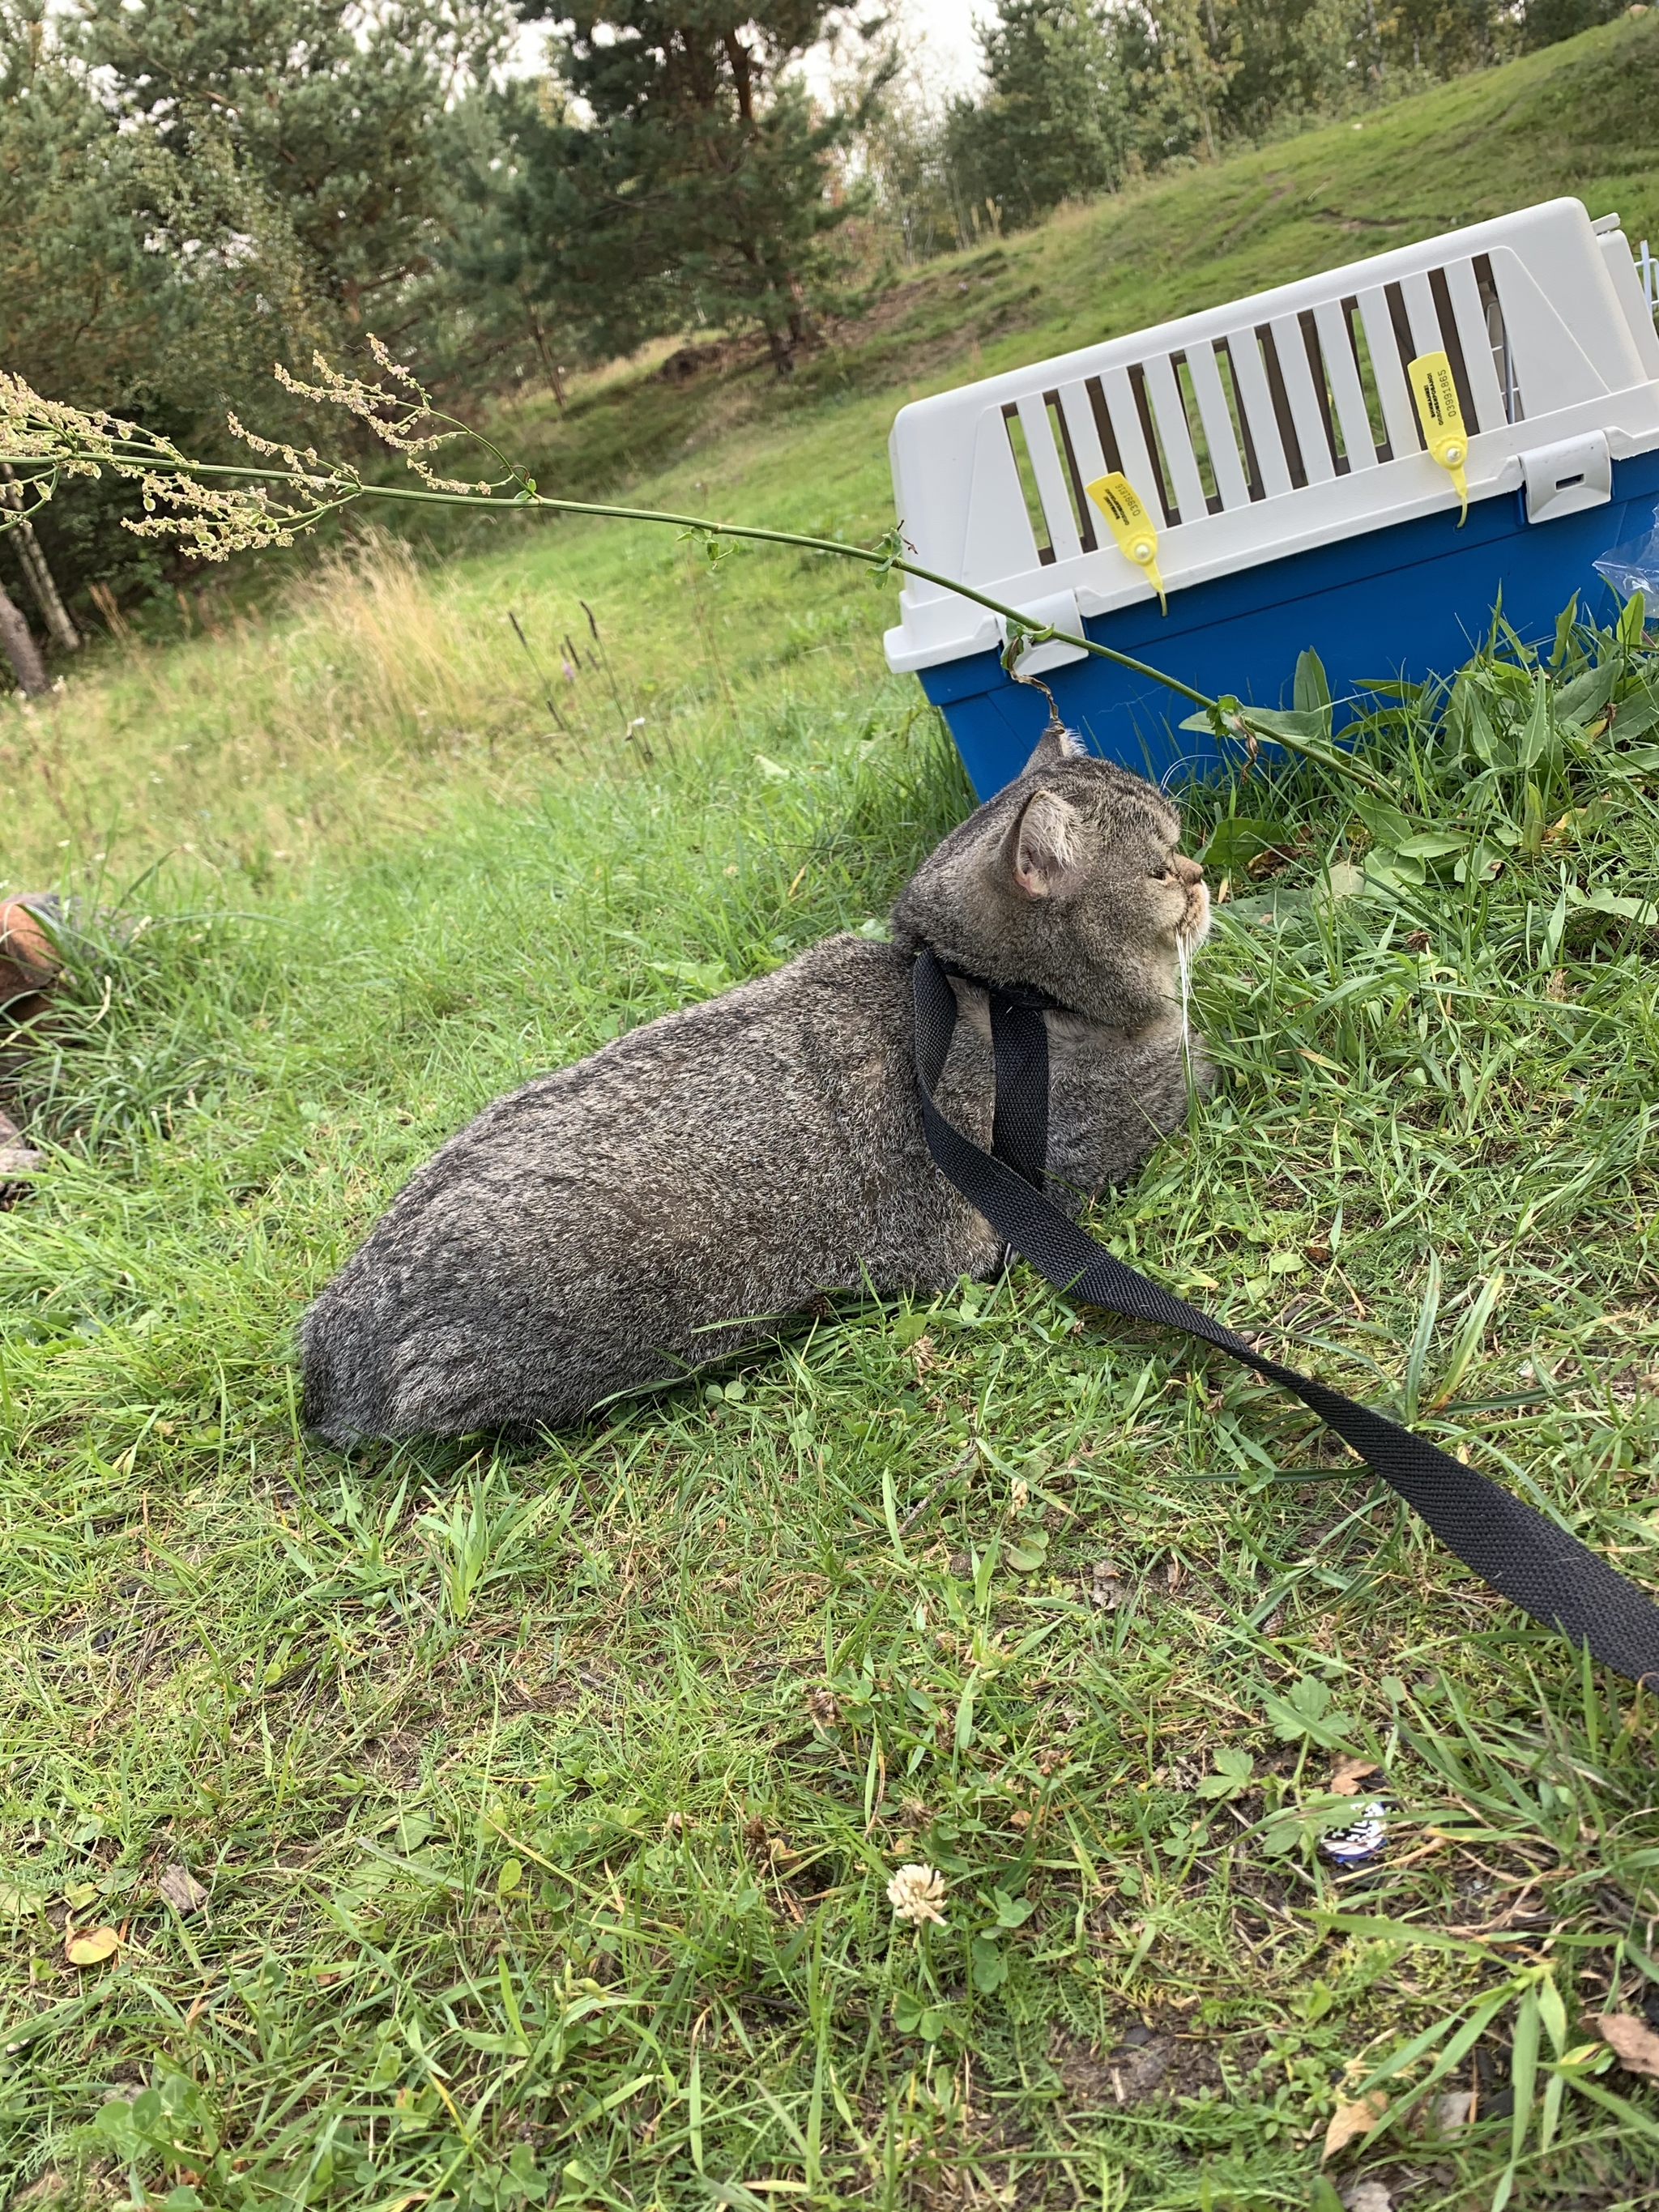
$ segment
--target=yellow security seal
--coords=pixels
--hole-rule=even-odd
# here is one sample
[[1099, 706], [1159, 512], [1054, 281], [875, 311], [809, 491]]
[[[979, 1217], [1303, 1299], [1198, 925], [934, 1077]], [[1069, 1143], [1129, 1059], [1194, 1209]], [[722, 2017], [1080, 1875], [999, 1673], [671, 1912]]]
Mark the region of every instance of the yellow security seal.
[[1467, 517], [1468, 495], [1465, 471], [1468, 444], [1449, 361], [1443, 350], [1417, 356], [1408, 366], [1407, 377], [1429, 453], [1449, 475], [1460, 497], [1460, 529]]
[[1165, 592], [1157, 562], [1158, 542], [1156, 531], [1139, 496], [1121, 472], [1111, 472], [1087, 484], [1086, 491], [1102, 512], [1121, 551], [1146, 573], [1158, 598], [1161, 611], [1167, 613]]

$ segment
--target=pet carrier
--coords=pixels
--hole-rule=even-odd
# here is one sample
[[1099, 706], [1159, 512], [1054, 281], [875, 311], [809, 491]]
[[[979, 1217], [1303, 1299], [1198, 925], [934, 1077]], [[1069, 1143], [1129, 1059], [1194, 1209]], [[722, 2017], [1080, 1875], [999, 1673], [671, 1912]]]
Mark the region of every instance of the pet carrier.
[[[1342, 720], [1366, 704], [1370, 686], [1455, 669], [1485, 636], [1495, 604], [1524, 639], [1546, 638], [1576, 589], [1581, 608], [1607, 617], [1615, 602], [1593, 563], [1651, 528], [1659, 514], [1659, 337], [1617, 216], [1592, 222], [1581, 202], [1566, 198], [906, 405], [889, 444], [898, 520], [921, 563], [1019, 610], [1150, 663], [1205, 692], [1279, 708], [1303, 647], [1321, 654]], [[915, 672], [945, 717], [981, 797], [1017, 774], [1048, 710], [1002, 670], [1003, 622], [939, 586], [908, 578], [885, 647], [893, 670]], [[1215, 769], [1217, 741], [1179, 726], [1186, 710], [1174, 694], [1111, 663], [1053, 641], [1027, 651], [1021, 672], [1041, 676], [1093, 749], [1164, 781]]]

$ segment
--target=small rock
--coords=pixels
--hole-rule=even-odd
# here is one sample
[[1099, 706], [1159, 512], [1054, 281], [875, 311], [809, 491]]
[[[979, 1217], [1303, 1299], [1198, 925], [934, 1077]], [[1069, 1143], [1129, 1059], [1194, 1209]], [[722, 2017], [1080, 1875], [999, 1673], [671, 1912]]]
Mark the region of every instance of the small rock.
[[1466, 2089], [1443, 2094], [1436, 2099], [1433, 2109], [1436, 2125], [1441, 2134], [1449, 2135], [1456, 2132], [1468, 2124], [1472, 2115], [1473, 2094]]
[[208, 1903], [210, 1893], [181, 1862], [173, 1862], [164, 1869], [156, 1883], [157, 1894], [183, 1917], [198, 1911]]
[[0, 1184], [14, 1177], [33, 1174], [45, 1166], [44, 1156], [26, 1144], [17, 1128], [3, 1113], [0, 1113]]
[[1394, 2212], [1393, 2200], [1388, 2188], [1376, 2180], [1361, 2180], [1353, 2184], [1342, 2195], [1341, 2200], [1346, 2212]]
[[50, 984], [62, 963], [42, 924], [36, 908], [50, 912], [55, 902], [46, 897], [0, 899], [0, 1002], [40, 993]]
[[1101, 1560], [1093, 1569], [1089, 1596], [1090, 1603], [1097, 1609], [1115, 1610], [1125, 1603], [1129, 1595], [1127, 1586], [1115, 1572], [1109, 1560]]
[[1169, 2038], [1149, 2037], [1147, 2040], [1114, 2056], [1109, 2062], [1115, 2092], [1121, 2084], [1122, 2101], [1132, 2101], [1149, 2095], [1160, 2085], [1173, 2057], [1173, 2045]]

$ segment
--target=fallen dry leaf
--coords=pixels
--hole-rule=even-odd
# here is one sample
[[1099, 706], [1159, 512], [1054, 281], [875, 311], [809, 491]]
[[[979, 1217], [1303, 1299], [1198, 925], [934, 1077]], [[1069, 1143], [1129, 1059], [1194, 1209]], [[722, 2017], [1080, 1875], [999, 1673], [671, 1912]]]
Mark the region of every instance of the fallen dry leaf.
[[1385, 2113], [1389, 2101], [1385, 2092], [1376, 2090], [1351, 2103], [1339, 2100], [1328, 2124], [1322, 2155], [1322, 2164], [1328, 2161], [1350, 2142], [1367, 2134]]
[[64, 1956], [67, 1963], [76, 1967], [84, 1967], [100, 1963], [113, 1956], [120, 1948], [121, 1937], [115, 1929], [106, 1924], [92, 1929], [70, 1931], [65, 1936]]
[[1604, 2014], [1598, 2016], [1595, 2026], [1601, 2039], [1614, 2051], [1624, 2069], [1652, 2079], [1659, 2079], [1659, 2036], [1633, 2015]]
[[208, 1903], [209, 1893], [182, 1863], [175, 1862], [166, 1866], [156, 1881], [158, 1895], [181, 1916], [187, 1916], [201, 1910]]
[[1344, 1754], [1334, 1761], [1328, 1786], [1334, 1793], [1344, 1796], [1356, 1795], [1361, 1780], [1378, 1771], [1376, 1763], [1353, 1754]]

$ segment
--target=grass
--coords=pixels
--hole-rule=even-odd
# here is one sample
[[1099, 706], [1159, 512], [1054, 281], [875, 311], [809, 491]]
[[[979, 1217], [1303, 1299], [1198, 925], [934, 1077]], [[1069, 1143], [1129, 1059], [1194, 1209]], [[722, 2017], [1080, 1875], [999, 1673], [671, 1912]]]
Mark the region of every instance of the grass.
[[[569, 528], [425, 567], [377, 539], [250, 604], [205, 603], [219, 635], [109, 649], [49, 703], [3, 716], [11, 876], [51, 870], [76, 901], [72, 981], [58, 1025], [15, 1076], [51, 1171], [0, 1223], [0, 1501], [6, 1617], [0, 1978], [0, 2177], [30, 2203], [414, 2206], [1318, 2207], [1324, 2130], [1380, 2074], [1393, 2126], [1331, 2160], [1340, 2188], [1370, 2176], [1413, 2212], [1492, 2204], [1604, 2209], [1653, 2203], [1659, 2106], [1598, 2043], [1595, 2015], [1659, 1998], [1651, 1705], [1491, 1598], [1288, 1402], [1168, 1340], [1071, 1310], [1024, 1271], [920, 1306], [841, 1308], [700, 1383], [535, 1449], [422, 1445], [343, 1460], [297, 1434], [289, 1344], [295, 1316], [416, 1163], [489, 1097], [841, 927], [876, 926], [906, 872], [968, 803], [939, 729], [872, 653], [881, 599], [824, 565], [739, 555], [710, 577], [672, 542]], [[1097, 1225], [1147, 1270], [1479, 1460], [1638, 1573], [1654, 1541], [1654, 788], [1653, 656], [1565, 633], [1550, 683], [1500, 653], [1446, 702], [1408, 697], [1370, 731], [1404, 823], [1305, 773], [1194, 795], [1189, 836], [1233, 890], [1196, 984], [1223, 1085]], [[1621, 98], [1654, 43], [1645, 18], [1388, 112], [1371, 137], [1317, 133], [1010, 243], [1045, 287], [1012, 359], [1083, 311], [1051, 270], [1127, 239], [1212, 235], [1216, 196], [1396, 148], [1393, 170], [1344, 169], [1353, 191], [1434, 228], [1521, 158], [1563, 85]], [[650, 490], [714, 482], [728, 509], [872, 532], [882, 519], [880, 365], [865, 391], [736, 398]], [[1389, 1807], [1386, 1856], [1343, 1874], [1319, 1850], [1344, 1759], [1370, 1759]], [[945, 1876], [945, 1928], [896, 1924], [884, 1885], [911, 1860]], [[1113, 297], [1130, 320], [1238, 288], [1224, 256], [1167, 291]], [[1304, 210], [1269, 276], [1332, 244]], [[1435, 2100], [1474, 2086], [1477, 2118], [1453, 2132]], [[105, 1927], [113, 1954], [76, 1966], [65, 1941]], [[508, 610], [554, 678], [555, 727]], [[666, 403], [619, 378], [643, 422]]]

